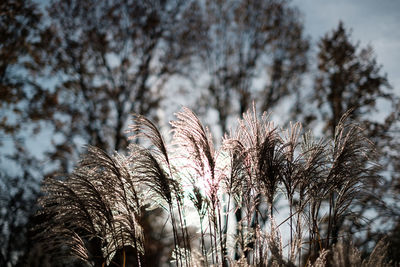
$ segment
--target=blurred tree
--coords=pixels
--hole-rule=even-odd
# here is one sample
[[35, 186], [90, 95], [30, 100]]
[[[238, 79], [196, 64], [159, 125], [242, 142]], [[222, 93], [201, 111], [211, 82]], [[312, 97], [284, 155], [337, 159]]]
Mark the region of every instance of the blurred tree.
[[312, 94], [312, 101], [316, 101], [319, 109], [323, 111], [323, 119], [330, 136], [334, 136], [335, 127], [343, 114], [348, 110], [352, 109], [352, 118], [371, 122], [371, 118], [366, 118], [362, 115], [370, 114], [377, 111], [377, 102], [381, 99], [391, 100], [392, 96], [386, 75], [381, 74], [381, 67], [377, 63], [371, 47], [359, 48], [359, 43], [353, 44], [349, 34], [344, 27], [341, 21], [337, 28], [330, 34], [325, 35], [318, 44], [319, 49], [318, 58], [318, 73], [316, 76], [314, 90]]
[[[14, 103], [20, 99], [23, 94], [22, 87], [24, 81], [21, 73], [15, 70], [24, 62], [24, 56], [31, 54], [33, 48], [32, 43], [32, 38], [36, 31], [40, 18], [40, 14], [34, 4], [30, 1], [10, 0], [12, 1], [2, 1], [0, 4], [0, 101], [0, 108], [4, 108], [7, 104]], [[1, 113], [2, 118], [0, 125], [3, 130], [10, 131], [16, 130], [12, 127], [8, 127], [6, 120]]]
[[205, 26], [202, 27], [203, 41], [199, 47], [201, 59], [204, 63], [209, 81], [206, 86], [208, 91], [207, 106], [211, 105], [217, 112], [220, 126], [223, 133], [228, 129], [228, 120], [231, 115], [241, 115], [248, 109], [252, 100], [256, 100], [263, 110], [271, 110], [285, 96], [295, 92], [300, 85], [301, 75], [306, 71], [307, 63], [308, 40], [303, 36], [303, 27], [298, 10], [290, 6], [287, 0], [239, 1], [206, 1], [202, 11]]
[[17, 264], [18, 257], [28, 252], [29, 248], [26, 244], [28, 231], [29, 218], [33, 215], [36, 204], [36, 198], [38, 193], [38, 189], [33, 182], [28, 179], [32, 178], [26, 173], [22, 176], [15, 177], [0, 172], [0, 256], [0, 266], [7, 266]]
[[148, 115], [156, 119], [155, 113], [164, 94], [162, 88], [172, 75], [179, 73], [191, 52], [191, 44], [197, 40], [190, 34], [193, 20], [187, 7], [191, 3], [187, 1], [122, 1], [52, 1], [48, 9], [50, 24], [42, 31], [37, 51], [37, 60], [31, 67], [36, 70], [41, 69], [41, 75], [48, 75], [54, 85], [37, 84], [30, 102], [29, 113], [31, 118], [43, 119], [51, 123], [56, 134], [53, 141], [55, 149], [48, 154], [52, 160], [66, 159], [62, 164], [65, 170], [70, 170], [72, 157], [83, 143], [90, 143], [108, 151], [118, 150], [125, 147], [126, 139], [124, 132], [127, 121], [131, 112]]
[[[30, 153], [24, 149], [24, 145], [19, 132], [24, 130], [27, 126], [22, 123], [23, 117], [17, 118], [23, 111], [24, 107], [20, 100], [25, 98], [28, 92], [23, 89], [29, 82], [22, 68], [32, 55], [34, 47], [33, 43], [35, 35], [38, 31], [41, 15], [39, 11], [32, 1], [12, 0], [0, 2], [0, 148], [0, 224], [0, 266], [7, 266], [16, 264], [18, 257], [27, 251], [26, 240], [28, 218], [33, 214], [38, 190], [37, 184], [31, 173], [37, 172], [37, 162], [32, 159]], [[15, 143], [14, 150], [9, 147], [10, 143]]]

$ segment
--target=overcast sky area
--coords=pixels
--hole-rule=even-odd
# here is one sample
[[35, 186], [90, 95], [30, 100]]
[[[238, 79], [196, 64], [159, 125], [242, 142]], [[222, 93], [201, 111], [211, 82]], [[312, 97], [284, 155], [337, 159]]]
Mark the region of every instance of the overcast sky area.
[[293, 0], [292, 4], [298, 7], [303, 14], [306, 34], [311, 35], [313, 46], [326, 33], [331, 31], [337, 27], [339, 20], [342, 20], [347, 29], [352, 29], [352, 37], [353, 41], [360, 41], [360, 46], [364, 48], [367, 44], [372, 46], [377, 57], [377, 63], [383, 66], [382, 73], [386, 73], [395, 93], [400, 96], [400, 0], [326, 0]]

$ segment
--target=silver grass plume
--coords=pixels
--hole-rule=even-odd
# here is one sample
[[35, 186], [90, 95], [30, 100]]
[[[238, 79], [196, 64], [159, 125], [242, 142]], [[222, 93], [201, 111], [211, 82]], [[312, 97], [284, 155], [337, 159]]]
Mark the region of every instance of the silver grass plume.
[[[300, 146], [300, 139], [302, 127], [300, 123], [295, 123], [294, 125], [291, 121], [287, 129], [283, 131], [282, 145], [285, 160], [284, 158], [282, 165], [281, 181], [283, 185], [289, 207], [289, 224], [290, 230], [289, 251], [289, 260], [293, 261], [298, 249], [300, 248], [302, 236], [301, 229], [301, 219], [300, 214], [303, 209], [303, 205], [298, 200], [297, 203], [299, 205], [295, 205], [296, 190], [297, 190], [303, 179], [303, 170], [302, 154], [298, 151]], [[295, 226], [296, 220], [297, 219], [296, 228]], [[296, 236], [292, 236], [294, 232]]]
[[173, 169], [170, 163], [170, 160], [166, 144], [161, 134], [155, 125], [148, 119], [143, 116], [137, 114], [133, 114], [132, 123], [129, 127], [128, 133], [133, 134], [128, 138], [135, 141], [142, 139], [149, 142], [153, 147], [153, 149], [148, 149], [138, 145], [132, 144], [129, 146], [131, 166], [132, 166], [132, 173], [137, 176], [136, 179], [145, 183], [172, 207], [174, 195], [181, 202], [181, 190], [180, 185], [177, 181], [173, 179]]
[[131, 163], [131, 171], [132, 175], [136, 181], [146, 185], [165, 201], [169, 205], [173, 205], [173, 186], [174, 181], [170, 178], [168, 174], [164, 169], [164, 168], [153, 154], [147, 149], [135, 144], [131, 144], [129, 147], [130, 154], [129, 159]]
[[46, 229], [46, 236], [42, 235], [36, 238], [36, 241], [39, 242], [42, 252], [43, 251], [48, 255], [50, 255], [51, 261], [60, 263], [65, 262], [70, 262], [74, 260], [78, 260], [83, 262], [88, 263], [89, 259], [89, 252], [83, 239], [74, 231], [70, 229], [66, 228], [62, 226], [54, 226], [54, 227]]
[[186, 152], [183, 156], [187, 157], [194, 163], [194, 167], [199, 175], [205, 176], [206, 169], [210, 171], [211, 177], [214, 181], [215, 175], [215, 152], [211, 134], [208, 129], [204, 128], [197, 116], [189, 109], [184, 107], [181, 112], [175, 114], [178, 120], [170, 122], [173, 128], [174, 136], [174, 144], [178, 145], [181, 148], [181, 152]]
[[385, 238], [379, 241], [375, 246], [371, 254], [362, 261], [361, 252], [351, 243], [346, 243], [340, 242], [334, 245], [331, 250], [331, 257], [329, 260], [329, 253], [326, 266], [338, 267], [343, 266], [358, 267], [356, 266], [367, 267], [386, 267], [393, 266], [386, 258], [387, 254], [387, 250], [388, 244]]
[[[192, 168], [195, 173], [195, 179], [203, 179], [207, 186], [206, 195], [209, 199], [209, 217], [211, 239], [211, 250], [214, 256], [215, 251], [215, 260], [218, 265], [220, 260], [225, 266], [225, 248], [222, 240], [224, 240], [222, 228], [219, 194], [221, 174], [216, 167], [216, 153], [211, 134], [208, 129], [204, 127], [194, 112], [189, 109], [184, 107], [181, 112], [176, 113], [177, 120], [170, 122], [173, 128], [173, 141], [178, 147], [181, 158], [185, 158], [192, 164], [186, 167]], [[211, 233], [211, 228], [214, 232]], [[221, 254], [219, 258], [218, 254]]]
[[337, 196], [335, 207], [335, 211], [338, 216], [343, 214], [354, 198], [361, 193], [367, 184], [368, 180], [380, 178], [376, 174], [378, 165], [374, 163], [374, 158], [376, 154], [373, 148], [371, 141], [367, 139], [363, 133], [363, 129], [358, 125], [347, 122], [348, 112], [342, 118], [337, 126], [332, 151], [332, 161], [327, 180], [332, 182], [336, 192]]
[[[306, 197], [320, 200], [324, 197], [321, 195], [322, 189], [325, 184], [324, 177], [326, 176], [327, 166], [327, 142], [323, 139], [316, 140], [311, 132], [306, 132], [302, 137], [301, 147], [302, 163], [302, 181], [300, 182], [299, 189], [300, 199], [304, 199]], [[303, 202], [306, 202], [310, 199], [305, 199], [307, 200]]]
[[143, 138], [151, 142], [151, 143], [156, 149], [152, 150], [160, 157], [158, 158], [163, 160], [165, 164], [170, 165], [169, 157], [166, 145], [164, 140], [161, 134], [153, 122], [141, 115], [133, 114], [132, 117], [132, 123], [129, 127], [128, 133], [133, 134], [128, 138], [131, 140], [135, 140]]
[[329, 192], [330, 204], [328, 227], [328, 231], [327, 242], [337, 243], [338, 226], [343, 220], [349, 207], [355, 199], [366, 193], [366, 187], [370, 181], [379, 179], [377, 172], [379, 166], [374, 161], [376, 153], [371, 142], [363, 134], [363, 130], [360, 126], [348, 122], [348, 118], [351, 112], [351, 110], [343, 115], [336, 128], [334, 140], [331, 150], [330, 168], [326, 180], [326, 182], [332, 186], [332, 190]]
[[[166, 208], [170, 216], [173, 230], [175, 251], [178, 264], [183, 264], [188, 265], [190, 262], [190, 246], [184, 214], [183, 203], [183, 191], [179, 182], [174, 179], [173, 169], [171, 165], [166, 145], [161, 134], [155, 125], [149, 120], [141, 115], [133, 114], [133, 122], [128, 132], [133, 134], [129, 139], [134, 139], [143, 138], [149, 142], [155, 149], [148, 149], [137, 145], [131, 144], [129, 147], [130, 153], [131, 169], [137, 180], [145, 184], [166, 202], [168, 207]], [[182, 236], [182, 244], [184, 248], [185, 255], [184, 256], [179, 253], [181, 251], [177, 220], [175, 217], [175, 211], [174, 206], [175, 202], [177, 208], [180, 228]]]
[[387, 253], [387, 249], [388, 245], [387, 241], [384, 237], [376, 244], [371, 254], [363, 260], [362, 260], [360, 251], [350, 242], [348, 243], [340, 242], [334, 245], [330, 250], [324, 249], [321, 251], [319, 256], [316, 260], [311, 266], [316, 267], [327, 267], [325, 266], [339, 267], [343, 266], [356, 267], [360, 266], [363, 267], [385, 267], [394, 266], [386, 260]]
[[284, 158], [282, 141], [277, 131], [272, 122], [269, 122], [267, 114], [265, 112], [259, 119], [254, 104], [252, 111], [248, 111], [243, 115], [243, 119], [239, 121], [239, 132], [238, 134], [240, 143], [242, 143], [249, 155], [250, 166], [249, 174], [252, 181], [250, 184], [256, 185], [256, 187], [262, 190], [258, 193], [262, 193], [265, 195], [270, 206], [271, 214], [273, 210], [272, 205], [279, 182], [282, 175], [281, 171]]
[[129, 160], [121, 155], [110, 156], [102, 150], [94, 147], [89, 147], [87, 155], [83, 157], [80, 163], [80, 167], [85, 167], [92, 170], [93, 174], [92, 181], [101, 181], [101, 187], [105, 196], [111, 204], [112, 220], [107, 226], [104, 239], [105, 238], [106, 244], [102, 247], [103, 255], [106, 255], [107, 264], [109, 264], [117, 251], [122, 249], [126, 246], [131, 246], [138, 251], [137, 260], [140, 263], [140, 254], [144, 252], [143, 245], [143, 236], [142, 229], [138, 222], [141, 216], [141, 209], [144, 198], [138, 194], [139, 184], [131, 174], [130, 169]]
[[237, 180], [241, 181], [241, 186], [239, 192], [243, 197], [238, 204], [239, 207], [245, 207], [245, 215], [246, 222], [238, 222], [240, 229], [237, 238], [246, 257], [249, 257], [251, 250], [253, 260], [258, 264], [264, 265], [264, 248], [260, 226], [260, 218], [266, 218], [265, 214], [261, 214], [259, 207], [265, 197], [267, 201], [270, 215], [272, 218], [274, 198], [283, 175], [285, 159], [285, 145], [273, 123], [269, 121], [266, 113], [259, 117], [253, 103], [253, 109], [243, 114], [243, 119], [239, 121], [239, 125], [233, 137], [226, 137], [224, 141], [224, 147], [230, 151], [233, 170]]
[[50, 243], [57, 239], [52, 238], [57, 234], [61, 235], [65, 231], [72, 231], [82, 235], [87, 241], [97, 237], [101, 242], [103, 257], [109, 263], [117, 251], [122, 249], [126, 246], [131, 246], [137, 250], [139, 259], [139, 253], [143, 253], [143, 244], [142, 229], [137, 220], [140, 215], [140, 205], [141, 201], [138, 196], [136, 190], [138, 186], [133, 184], [134, 182], [128, 171], [128, 165], [122, 156], [114, 157], [95, 147], [88, 147], [87, 153], [83, 155], [82, 159], [71, 175], [67, 176], [64, 181], [51, 178], [46, 179], [43, 187], [44, 195], [39, 201], [43, 209], [43, 214], [53, 217], [42, 225], [44, 241]]
[[282, 139], [285, 159], [283, 163], [282, 182], [286, 190], [287, 198], [292, 198], [298, 185], [301, 181], [302, 175], [302, 161], [302, 154], [297, 152], [300, 144], [300, 136], [302, 127], [300, 123], [290, 123], [288, 129], [284, 132], [284, 136]]
[[244, 146], [236, 135], [225, 135], [223, 141], [223, 149], [229, 153], [230, 164], [229, 169], [229, 174], [223, 176], [223, 182], [225, 183], [225, 187], [228, 194], [233, 196], [233, 197], [237, 204], [242, 202], [243, 192], [247, 190], [244, 188], [250, 189], [251, 187], [247, 184], [246, 184], [249, 180], [248, 176], [250, 176], [249, 170], [251, 168], [249, 160], [250, 155]]

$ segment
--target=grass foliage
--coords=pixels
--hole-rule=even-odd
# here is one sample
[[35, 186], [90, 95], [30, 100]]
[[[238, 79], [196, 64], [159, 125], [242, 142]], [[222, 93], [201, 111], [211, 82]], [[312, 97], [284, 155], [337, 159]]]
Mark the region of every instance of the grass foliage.
[[[38, 227], [38, 239], [47, 253], [54, 259], [72, 257], [91, 265], [100, 262], [103, 266], [113, 264], [116, 254], [121, 254], [119, 266], [146, 266], [143, 255], [147, 252], [144, 241], [145, 233], [140, 222], [143, 213], [160, 206], [165, 210], [173, 244], [169, 259], [170, 264], [184, 266], [385, 266], [385, 241], [380, 242], [368, 259], [362, 260], [360, 254], [341, 234], [341, 228], [349, 217], [355, 216], [351, 207], [364, 194], [368, 192], [368, 185], [377, 178], [373, 146], [363, 135], [363, 129], [347, 120], [345, 115], [336, 128], [336, 134], [332, 140], [314, 138], [311, 132], [303, 132], [301, 123], [292, 123], [286, 128], [277, 128], [264, 113], [260, 118], [254, 108], [243, 115], [234, 131], [224, 136], [219, 149], [215, 147], [211, 133], [190, 109], [183, 108], [171, 123], [173, 135], [171, 143], [167, 145], [162, 135], [153, 123], [141, 115], [134, 115], [129, 131], [131, 142], [126, 156], [116, 153], [110, 155], [95, 147], [89, 146], [72, 174], [61, 178], [47, 178], [44, 183], [41, 215], [48, 219]], [[94, 242], [101, 248], [100, 259], [95, 260], [89, 249]], [[190, 231], [189, 221], [197, 226], [197, 231]], [[135, 256], [127, 257], [127, 251]]]

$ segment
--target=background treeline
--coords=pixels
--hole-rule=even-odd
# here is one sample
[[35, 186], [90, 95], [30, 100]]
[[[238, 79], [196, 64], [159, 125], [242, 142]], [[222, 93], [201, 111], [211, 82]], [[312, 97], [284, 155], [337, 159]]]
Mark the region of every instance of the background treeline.
[[[229, 132], [232, 122], [250, 108], [253, 100], [259, 111], [273, 111], [282, 125], [292, 120], [300, 120], [306, 128], [314, 128], [316, 137], [335, 138], [335, 128], [347, 110], [353, 110], [348, 117], [366, 130], [362, 133], [374, 143], [382, 179], [374, 179], [376, 183], [368, 187], [370, 192], [361, 196], [354, 202], [346, 220], [335, 220], [335, 236], [350, 236], [355, 246], [367, 255], [383, 235], [389, 235], [388, 258], [398, 262], [400, 208], [398, 204], [400, 156], [399, 122], [400, 106], [393, 89], [375, 58], [372, 48], [363, 46], [352, 39], [347, 28], [341, 23], [317, 41], [316, 56], [309, 48], [314, 46], [305, 34], [299, 11], [285, 0], [235, 1], [148, 0], [144, 1], [71, 1], [34, 2], [30, 1], [3, 1], [0, 5], [0, 143], [1, 147], [0, 222], [0, 266], [40, 263], [40, 250], [34, 246], [35, 226], [47, 220], [42, 216], [35, 216], [43, 177], [52, 177], [57, 173], [71, 174], [85, 143], [112, 154], [115, 150], [121, 153], [127, 152], [128, 145], [126, 132], [131, 112], [141, 114], [163, 126], [180, 104], [192, 107], [205, 121], [209, 121], [216, 136]], [[163, 247], [174, 247], [173, 243], [165, 244], [163, 225], [151, 224], [163, 211], [158, 209], [142, 214], [140, 224], [147, 234], [145, 256], [157, 263], [164, 260]], [[242, 212], [235, 212], [233, 220], [239, 222], [244, 219]], [[311, 85], [303, 86], [306, 78]], [[335, 197], [328, 194], [326, 201]]]

